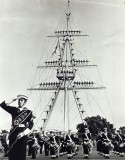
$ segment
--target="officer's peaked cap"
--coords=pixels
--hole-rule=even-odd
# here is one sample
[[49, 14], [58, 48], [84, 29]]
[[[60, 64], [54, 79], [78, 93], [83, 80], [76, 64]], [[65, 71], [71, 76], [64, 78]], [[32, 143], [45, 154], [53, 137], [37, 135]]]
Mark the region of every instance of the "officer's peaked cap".
[[28, 100], [28, 97], [24, 95], [17, 95], [18, 99], [23, 99]]

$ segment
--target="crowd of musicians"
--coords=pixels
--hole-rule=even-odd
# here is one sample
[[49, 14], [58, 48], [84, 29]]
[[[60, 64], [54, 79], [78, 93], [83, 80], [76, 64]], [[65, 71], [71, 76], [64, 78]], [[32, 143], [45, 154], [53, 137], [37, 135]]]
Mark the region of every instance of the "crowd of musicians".
[[[110, 153], [113, 153], [118, 155], [119, 156], [124, 157], [125, 151], [125, 135], [124, 131], [122, 134], [121, 130], [115, 130], [111, 133], [108, 133], [107, 128], [103, 128], [103, 130], [99, 132], [95, 140], [93, 138], [90, 133], [88, 128], [85, 128], [84, 133], [82, 133], [79, 137], [78, 134], [74, 134], [72, 133], [68, 134], [60, 132], [47, 132], [44, 134], [40, 132], [33, 132], [29, 134], [27, 144], [27, 155], [32, 157], [30, 158], [35, 159], [41, 154], [43, 154], [46, 156], [51, 156], [51, 159], [54, 159], [64, 155], [67, 154], [67, 158], [70, 159], [74, 156], [78, 154], [79, 149], [79, 145], [82, 145], [83, 150], [84, 158], [87, 159], [91, 157], [92, 147], [95, 146], [99, 156], [103, 156], [105, 158], [110, 158]], [[5, 150], [6, 153], [8, 148], [7, 141], [7, 134], [3, 134], [3, 136], [1, 136], [1, 143], [3, 146]]]

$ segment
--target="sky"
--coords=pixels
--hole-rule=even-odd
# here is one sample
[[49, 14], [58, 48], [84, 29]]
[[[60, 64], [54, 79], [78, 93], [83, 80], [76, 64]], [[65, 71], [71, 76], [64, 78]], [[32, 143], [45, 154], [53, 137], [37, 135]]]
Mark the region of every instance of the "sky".
[[[36, 72], [36, 68], [40, 62], [44, 61], [48, 53], [45, 53], [45, 47], [47, 40], [46, 36], [52, 34], [59, 26], [64, 16], [65, 18], [65, 12], [67, 5], [67, 0], [20, 0], [22, 1], [14, 0], [1, 0], [0, 3], [0, 74], [0, 102], [16, 97], [19, 94], [29, 94], [27, 90], [31, 85]], [[106, 89], [103, 94], [105, 94], [107, 102], [107, 108], [101, 107], [107, 117], [117, 128], [125, 125], [125, 121], [124, 117], [125, 113], [125, 65], [124, 61], [125, 53], [125, 5], [123, 0], [70, 0], [70, 6], [72, 13], [74, 27], [76, 27], [85, 33], [90, 35], [89, 40], [86, 40], [84, 49], [87, 53], [87, 57], [93, 60], [99, 67], [99, 76], [101, 76], [101, 80]], [[11, 116], [0, 108], [0, 130], [5, 129], [9, 130], [11, 123]], [[104, 99], [100, 99], [100, 94], [96, 97], [100, 100], [99, 104], [104, 103]], [[86, 45], [86, 41], [90, 43], [90, 45]], [[90, 115], [90, 111], [88, 110], [88, 115]]]

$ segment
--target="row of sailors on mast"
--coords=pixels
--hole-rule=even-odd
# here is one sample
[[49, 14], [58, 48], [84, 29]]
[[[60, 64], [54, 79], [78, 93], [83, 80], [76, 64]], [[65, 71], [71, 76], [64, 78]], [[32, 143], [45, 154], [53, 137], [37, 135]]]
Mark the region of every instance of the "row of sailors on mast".
[[[79, 86], [77, 85], [82, 85], [87, 86], [85, 85], [89, 86], [93, 86], [94, 82], [92, 81], [86, 81], [82, 82], [84, 81], [80, 82], [76, 81], [78, 82], [74, 82], [75, 87], [76, 85]], [[39, 85], [44, 86], [60, 86], [61, 84], [62, 83], [54, 82], [45, 82], [47, 83], [42, 83]]]
[[[87, 65], [89, 61], [87, 60], [78, 60], [72, 59], [70, 62], [74, 64], [85, 64], [86, 63]], [[61, 63], [59, 62], [60, 60], [59, 58], [59, 61], [46, 61], [45, 64], [48, 65], [59, 65]]]
[[55, 31], [55, 34], [80, 34], [82, 32], [79, 30], [70, 30], [66, 31], [68, 30], [64, 31], [65, 30], [61, 31]]

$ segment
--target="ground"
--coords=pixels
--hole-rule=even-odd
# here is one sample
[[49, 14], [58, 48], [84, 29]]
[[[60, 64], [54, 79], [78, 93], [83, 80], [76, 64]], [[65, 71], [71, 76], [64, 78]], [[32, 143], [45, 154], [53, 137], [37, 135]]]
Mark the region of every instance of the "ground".
[[[104, 158], [102, 156], [98, 155], [95, 148], [94, 147], [90, 157], [91, 160], [104, 160]], [[78, 154], [78, 155], [75, 156], [71, 159], [76, 160], [80, 160], [84, 159], [84, 157], [83, 152], [81, 146]], [[41, 156], [40, 154], [40, 156], [35, 159], [37, 160], [51, 160], [51, 156], [49, 156], [47, 157], [42, 154]], [[121, 159], [125, 159], [125, 157], [121, 158], [123, 157], [119, 157], [119, 156], [112, 153], [110, 155], [110, 159], [117, 160]], [[62, 155], [64, 156], [60, 156], [59, 158], [56, 159], [61, 160], [67, 160], [67, 155]], [[31, 156], [27, 156], [27, 160], [31, 160]], [[4, 160], [8, 160], [8, 158], [4, 158]]]

